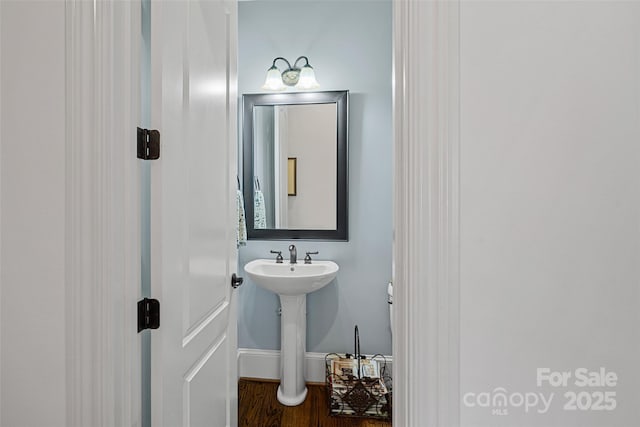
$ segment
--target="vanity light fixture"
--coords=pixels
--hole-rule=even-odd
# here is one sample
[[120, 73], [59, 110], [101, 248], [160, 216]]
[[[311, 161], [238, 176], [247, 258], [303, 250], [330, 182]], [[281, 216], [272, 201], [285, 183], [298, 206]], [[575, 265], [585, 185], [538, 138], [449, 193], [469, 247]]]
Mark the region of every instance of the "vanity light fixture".
[[[273, 60], [273, 64], [268, 70], [266, 80], [261, 89], [273, 91], [280, 91], [285, 90], [287, 86], [292, 86], [298, 89], [306, 90], [319, 88], [319, 85], [315, 77], [315, 73], [306, 56], [299, 56], [296, 60], [293, 66], [283, 57], [278, 57]], [[275, 63], [279, 60], [286, 62], [287, 68], [281, 73]], [[305, 60], [305, 64], [300, 68], [298, 64], [301, 60]]]

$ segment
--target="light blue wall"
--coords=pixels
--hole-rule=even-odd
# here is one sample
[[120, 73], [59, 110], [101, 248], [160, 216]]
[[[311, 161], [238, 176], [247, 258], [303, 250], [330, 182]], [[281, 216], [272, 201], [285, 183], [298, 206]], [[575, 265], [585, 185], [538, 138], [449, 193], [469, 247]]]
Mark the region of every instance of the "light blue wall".
[[[332, 284], [308, 296], [307, 305], [308, 318], [307, 350], [314, 352], [353, 352], [353, 326], [359, 324], [362, 352], [391, 354], [391, 345], [386, 286], [391, 277], [392, 243], [392, 12], [391, 1], [279, 1], [263, 0], [239, 2], [239, 93], [259, 93], [268, 67], [276, 56], [282, 56], [292, 61], [300, 55], [308, 56], [323, 90], [350, 90], [349, 163], [349, 242], [295, 241], [299, 253], [319, 250], [318, 259], [332, 259], [340, 265], [340, 273]], [[280, 349], [280, 319], [277, 313], [279, 302], [277, 296], [258, 287], [244, 273], [245, 285], [240, 288], [238, 330], [240, 348]], [[240, 272], [245, 263], [253, 259], [269, 257], [269, 249], [282, 250], [286, 255], [289, 241], [250, 241], [239, 252]]]

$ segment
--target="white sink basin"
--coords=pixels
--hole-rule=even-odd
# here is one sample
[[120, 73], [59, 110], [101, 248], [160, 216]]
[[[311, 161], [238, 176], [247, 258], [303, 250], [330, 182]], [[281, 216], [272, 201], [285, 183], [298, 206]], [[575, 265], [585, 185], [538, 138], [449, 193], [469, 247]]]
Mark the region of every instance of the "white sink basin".
[[332, 281], [335, 277], [339, 269], [338, 265], [334, 262], [330, 261], [312, 261], [312, 264], [296, 263], [298, 264], [291, 264], [285, 260], [283, 263], [276, 263], [275, 260], [263, 259], [257, 259], [246, 264], [244, 270], [255, 283], [264, 288], [280, 295], [303, 295], [320, 289]]

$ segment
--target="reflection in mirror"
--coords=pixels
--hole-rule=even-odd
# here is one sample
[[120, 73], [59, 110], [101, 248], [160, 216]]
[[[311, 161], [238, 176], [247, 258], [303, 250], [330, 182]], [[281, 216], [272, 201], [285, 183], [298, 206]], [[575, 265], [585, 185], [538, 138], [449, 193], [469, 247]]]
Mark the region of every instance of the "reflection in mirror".
[[326, 230], [336, 229], [337, 152], [336, 115], [336, 104], [323, 104], [285, 105], [255, 106], [254, 111], [254, 155], [255, 193], [264, 200], [258, 202], [263, 208], [254, 210], [254, 228], [291, 229], [311, 230], [315, 229]]
[[328, 92], [283, 93], [277, 94], [243, 95], [243, 141], [243, 175], [245, 206], [247, 217], [247, 231], [249, 239], [300, 239], [347, 240], [347, 91]]

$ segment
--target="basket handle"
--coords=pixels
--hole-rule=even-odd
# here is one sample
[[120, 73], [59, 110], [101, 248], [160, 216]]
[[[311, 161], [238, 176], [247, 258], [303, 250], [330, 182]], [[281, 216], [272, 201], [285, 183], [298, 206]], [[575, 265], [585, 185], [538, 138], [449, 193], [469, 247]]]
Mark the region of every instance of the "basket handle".
[[360, 378], [360, 374], [361, 370], [360, 361], [361, 356], [360, 351], [359, 331], [357, 325], [355, 325], [354, 334], [354, 349], [355, 357], [357, 361], [357, 376], [359, 380]]

